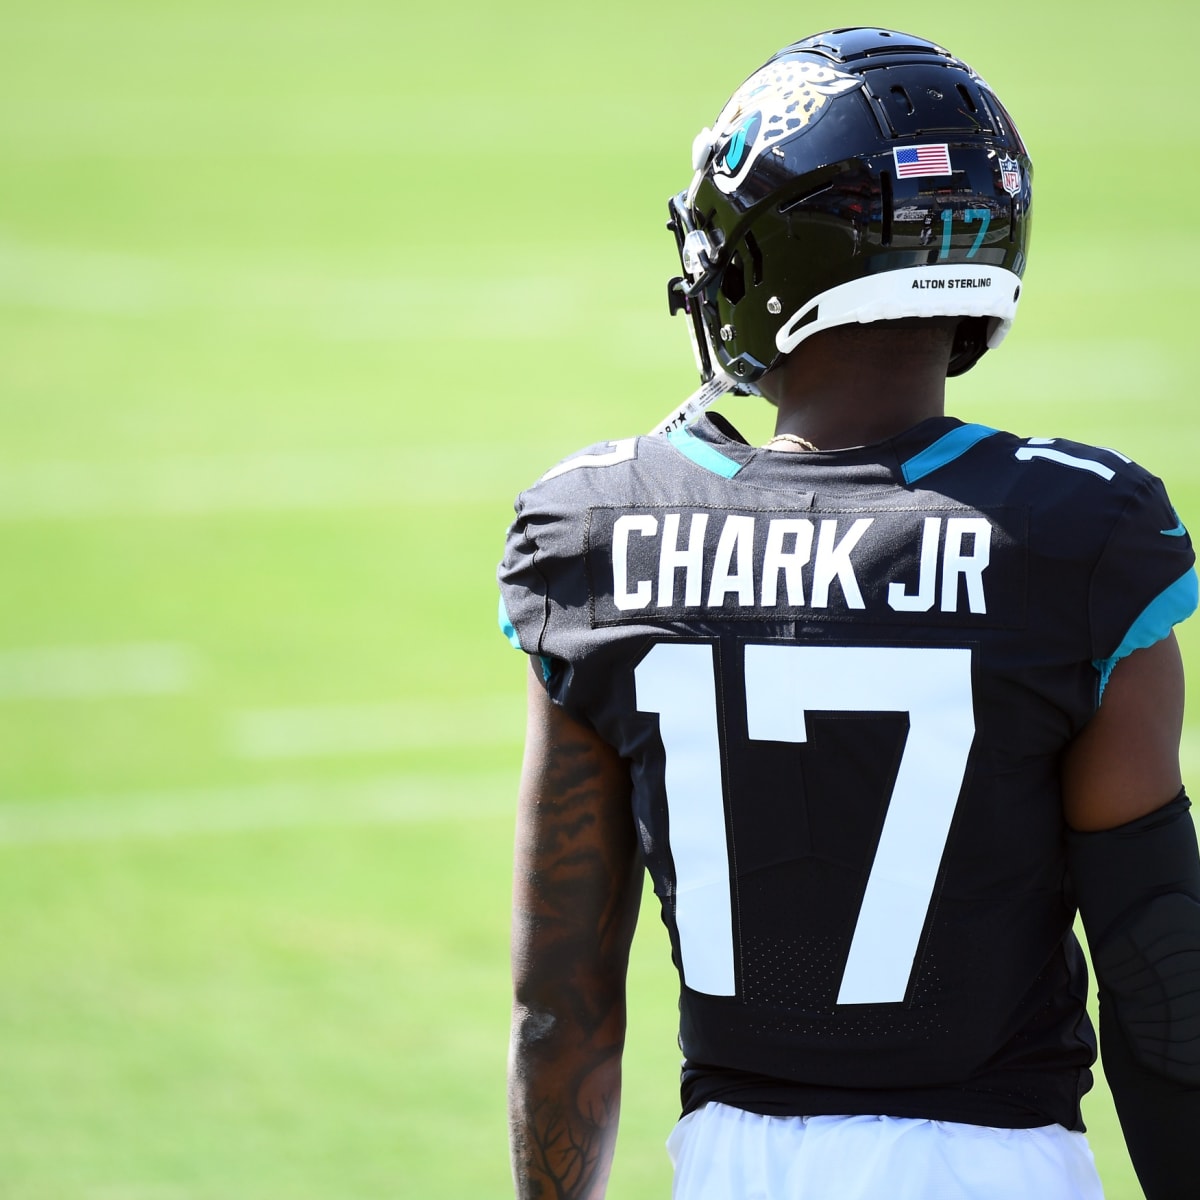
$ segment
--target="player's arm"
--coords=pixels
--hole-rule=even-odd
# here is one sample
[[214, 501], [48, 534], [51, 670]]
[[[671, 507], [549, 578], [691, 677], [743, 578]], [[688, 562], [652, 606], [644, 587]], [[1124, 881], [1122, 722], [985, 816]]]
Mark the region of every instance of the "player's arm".
[[1069, 827], [1068, 858], [1100, 991], [1100, 1042], [1104, 1065], [1132, 1161], [1148, 1200], [1180, 1200], [1193, 1196], [1200, 1173], [1200, 856], [1179, 774], [1178, 751], [1183, 716], [1183, 668], [1174, 635], [1117, 663], [1096, 714], [1069, 750], [1063, 765], [1064, 811]]
[[629, 767], [591, 730], [554, 705], [531, 672], [516, 842], [512, 941], [513, 1007], [509, 1067], [510, 1144], [516, 1194], [522, 1200], [548, 1196], [569, 1200], [599, 1200], [605, 1193], [616, 1136], [625, 1023], [625, 985], [628, 956], [641, 893], [641, 864], [630, 805]]

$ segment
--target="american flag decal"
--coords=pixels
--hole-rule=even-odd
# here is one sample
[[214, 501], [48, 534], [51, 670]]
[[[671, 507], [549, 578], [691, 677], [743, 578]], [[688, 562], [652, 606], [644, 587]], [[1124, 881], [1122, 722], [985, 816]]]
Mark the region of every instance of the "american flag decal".
[[952, 171], [947, 144], [930, 144], [926, 145], [893, 148], [893, 154], [898, 177], [952, 175]]

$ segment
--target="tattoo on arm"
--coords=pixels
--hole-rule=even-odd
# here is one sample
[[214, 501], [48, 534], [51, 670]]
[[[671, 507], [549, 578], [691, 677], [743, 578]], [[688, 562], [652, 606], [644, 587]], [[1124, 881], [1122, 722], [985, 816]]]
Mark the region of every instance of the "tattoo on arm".
[[640, 894], [640, 868], [630, 806], [628, 768], [595, 734], [558, 711], [543, 707], [531, 721], [523, 781], [514, 892], [513, 942], [514, 1008], [510, 1068], [510, 1122], [516, 1194], [524, 1200], [593, 1200], [604, 1195], [616, 1131], [625, 1022], [624, 977]]
[[529, 1134], [530, 1167], [540, 1176], [531, 1195], [552, 1197], [556, 1200], [570, 1200], [591, 1195], [594, 1184], [606, 1182], [609, 1166], [606, 1131], [616, 1119], [617, 1099], [609, 1097], [603, 1113], [590, 1113], [591, 1123], [585, 1124], [566, 1113], [561, 1105], [548, 1101], [540, 1101], [534, 1109]]

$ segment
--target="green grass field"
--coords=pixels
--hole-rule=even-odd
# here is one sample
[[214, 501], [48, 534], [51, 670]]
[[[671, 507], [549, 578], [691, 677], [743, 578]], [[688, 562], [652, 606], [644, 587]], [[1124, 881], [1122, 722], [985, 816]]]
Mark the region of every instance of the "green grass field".
[[[874, 15], [831, 4], [612, 4], [576, 10], [544, 0], [409, 8], [376, 0], [63, 1], [6, 12], [0, 62], [0, 890], [0, 1197], [4, 1200], [457, 1200], [510, 1195], [503, 1107], [512, 800], [520, 753], [524, 667], [496, 631], [494, 573], [514, 493], [582, 443], [645, 430], [695, 386], [684, 327], [667, 319], [663, 286], [674, 265], [664, 200], [687, 181], [691, 141], [745, 74], [786, 40]], [[1196, 128], [1179, 57], [1161, 62], [1162, 41], [1186, 46], [1200, 19], [1166, 0], [1056, 8], [1019, 0], [1001, 10], [912, 0], [901, 23], [968, 56], [1013, 109], [1037, 164], [1036, 234], [1022, 314], [1008, 346], [952, 387], [952, 410], [964, 418], [1117, 446], [1163, 475], [1184, 518], [1200, 519], [1192, 330], [1198, 268]], [[648, 906], [635, 951], [625, 1110], [611, 1194], [621, 1200], [665, 1198], [670, 1177], [662, 1144], [676, 1113], [675, 987], [658, 918]], [[1139, 1196], [1102, 1084], [1086, 1110], [1110, 1200]], [[766, 412], [742, 399], [724, 407], [754, 437], [768, 429]], [[1200, 764], [1200, 719], [1192, 717], [1183, 748], [1194, 786]], [[1200, 668], [1198, 633], [1186, 629], [1185, 654]]]

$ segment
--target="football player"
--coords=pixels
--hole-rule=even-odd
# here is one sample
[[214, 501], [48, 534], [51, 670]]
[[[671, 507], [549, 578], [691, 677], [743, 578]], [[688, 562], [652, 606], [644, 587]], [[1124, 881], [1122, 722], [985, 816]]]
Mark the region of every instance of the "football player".
[[[502, 628], [531, 663], [516, 853], [509, 1117], [517, 1196], [603, 1197], [618, 1121], [627, 957], [645, 868], [652, 878], [680, 980], [683, 1115], [670, 1138], [677, 1200], [954, 1198], [1092, 1200], [1102, 1194], [1079, 1111], [1096, 1054], [1085, 962], [1071, 926], [1081, 911], [1100, 991], [1100, 1048], [1134, 1165], [1150, 1200], [1193, 1197], [1200, 1172], [1200, 864], [1178, 763], [1184, 679], [1173, 627], [1197, 606], [1192, 544], [1160, 481], [1117, 452], [1052, 437], [1022, 437], [945, 415], [945, 383], [1001, 344], [1018, 307], [1030, 240], [1031, 162], [1011, 117], [976, 72], [935, 44], [888, 29], [838, 29], [787, 46], [751, 75], [694, 143], [692, 182], [669, 203], [683, 274], [670, 283], [671, 308], [687, 318], [704, 387], [652, 435], [597, 445], [559, 463], [519, 497], [500, 572]], [[702, 405], [727, 388], [762, 395], [777, 408], [776, 436], [756, 447]]]

